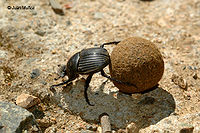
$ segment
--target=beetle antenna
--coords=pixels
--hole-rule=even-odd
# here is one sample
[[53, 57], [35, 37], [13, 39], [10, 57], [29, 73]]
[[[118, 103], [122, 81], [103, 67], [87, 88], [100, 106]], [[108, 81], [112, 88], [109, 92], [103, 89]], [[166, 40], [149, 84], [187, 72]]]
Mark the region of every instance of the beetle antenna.
[[112, 42], [104, 43], [99, 47], [103, 48], [105, 44], [106, 45], [110, 45], [113, 44], [117, 45], [120, 41], [114, 41]]

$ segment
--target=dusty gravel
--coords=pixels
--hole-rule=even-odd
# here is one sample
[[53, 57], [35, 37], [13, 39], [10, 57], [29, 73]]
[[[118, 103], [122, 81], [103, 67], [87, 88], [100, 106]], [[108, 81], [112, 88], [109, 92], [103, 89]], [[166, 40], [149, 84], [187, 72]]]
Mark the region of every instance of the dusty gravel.
[[[67, 131], [76, 132], [97, 132], [90, 129], [95, 130], [100, 126], [98, 116], [102, 113], [107, 112], [110, 116], [112, 127], [115, 131], [125, 129], [128, 124], [133, 122], [137, 125], [141, 133], [146, 132], [175, 132], [185, 128], [183, 125], [188, 125], [194, 128], [194, 132], [200, 132], [199, 114], [200, 112], [200, 0], [155, 0], [151, 1], [129, 0], [73, 0], [59, 1], [64, 10], [64, 15], [55, 14], [50, 5], [48, 0], [41, 1], [37, 0], [33, 1], [23, 0], [12, 1], [0, 0], [0, 101], [7, 101], [15, 103], [17, 96], [23, 93], [27, 93], [39, 97], [41, 101], [39, 109], [45, 114], [36, 118], [39, 124], [44, 132], [63, 132]], [[50, 86], [63, 80], [54, 81], [59, 64], [66, 64], [67, 60], [75, 53], [83, 49], [98, 46], [104, 42], [119, 41], [133, 36], [139, 36], [154, 42], [160, 50], [164, 58], [165, 66], [165, 71], [163, 77], [159, 83], [159, 87], [152, 91], [136, 97], [120, 93], [110, 80], [108, 81], [98, 73], [93, 78], [88, 91], [90, 101], [96, 105], [93, 107], [88, 106], [83, 95], [84, 76], [65, 87], [58, 87], [53, 94], [49, 89]], [[187, 89], [183, 89], [172, 81], [173, 74], [181, 76], [187, 83]], [[17, 6], [28, 6], [33, 7], [30, 9], [16, 9]], [[110, 53], [114, 46], [106, 46]], [[108, 67], [104, 70], [109, 73]], [[8, 6], [14, 9], [7, 9]]]

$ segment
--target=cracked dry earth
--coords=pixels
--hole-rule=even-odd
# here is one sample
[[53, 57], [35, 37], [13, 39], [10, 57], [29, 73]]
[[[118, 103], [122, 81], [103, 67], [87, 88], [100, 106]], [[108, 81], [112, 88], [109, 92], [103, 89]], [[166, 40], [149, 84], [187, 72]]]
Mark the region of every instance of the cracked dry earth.
[[[131, 123], [135, 123], [141, 133], [156, 132], [179, 132], [186, 131], [190, 129], [196, 133], [200, 132], [200, 0], [155, 0], [151, 1], [129, 0], [74, 0], [58, 1], [62, 7], [69, 7], [64, 9], [64, 15], [56, 14], [52, 9], [48, 0], [39, 1], [17, 0], [2, 0], [0, 3], [0, 101], [7, 101], [15, 104], [16, 97], [23, 93], [27, 93], [36, 96], [42, 101], [38, 106], [41, 113], [34, 113], [35, 117], [42, 131], [46, 133], [51, 132], [100, 132], [99, 115], [105, 112], [109, 114], [113, 132], [126, 132], [127, 125]], [[48, 88], [52, 85], [60, 82], [63, 80], [54, 81], [58, 65], [66, 64], [67, 60], [75, 53], [85, 48], [94, 47], [106, 42], [117, 41], [123, 40], [133, 36], [137, 36], [142, 37], [155, 43], [160, 50], [163, 56], [165, 64], [165, 72], [157, 88], [136, 98], [131, 96], [120, 93], [110, 80], [108, 81], [98, 73], [94, 75], [88, 91], [89, 99], [95, 106], [88, 106], [84, 99], [83, 90], [85, 76], [81, 77], [65, 87], [56, 87], [56, 92], [52, 93]], [[174, 74], [180, 76], [187, 84], [187, 89], [183, 89], [173, 82], [172, 79]], [[22, 6], [34, 6], [34, 9], [24, 10], [8, 10], [7, 6]], [[106, 46], [110, 53], [115, 46]], [[106, 73], [109, 73], [108, 68], [105, 68]]]

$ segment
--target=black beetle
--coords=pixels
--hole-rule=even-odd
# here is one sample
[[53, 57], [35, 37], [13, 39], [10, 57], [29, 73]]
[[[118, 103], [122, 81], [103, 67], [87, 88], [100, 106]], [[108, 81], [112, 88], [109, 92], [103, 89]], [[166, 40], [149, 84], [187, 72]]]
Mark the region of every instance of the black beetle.
[[94, 73], [101, 72], [101, 75], [111, 80], [127, 85], [134, 85], [129, 83], [128, 83], [112, 78], [105, 73], [103, 69], [104, 68], [111, 63], [110, 58], [108, 51], [104, 48], [104, 45], [116, 44], [120, 43], [116, 41], [115, 42], [111, 42], [102, 44], [100, 47], [84, 49], [81, 51], [73, 55], [69, 60], [65, 66], [61, 68], [60, 76], [56, 79], [63, 77], [67, 75], [69, 79], [61, 83], [54, 85], [52, 85], [50, 89], [53, 90], [54, 88], [54, 87], [62, 85], [67, 84], [72, 81], [76, 79], [79, 75], [79, 74], [84, 75], [89, 75], [86, 80], [86, 82], [84, 88], [84, 94], [86, 101], [89, 105], [93, 106], [95, 106], [90, 103], [88, 98], [87, 91], [90, 82]]

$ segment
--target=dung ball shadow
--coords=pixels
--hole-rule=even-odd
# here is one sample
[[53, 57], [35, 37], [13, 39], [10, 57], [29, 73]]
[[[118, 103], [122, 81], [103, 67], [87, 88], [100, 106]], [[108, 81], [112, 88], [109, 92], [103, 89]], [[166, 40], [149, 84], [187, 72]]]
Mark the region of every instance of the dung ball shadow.
[[[129, 95], [124, 94], [120, 92], [111, 92], [107, 94], [102, 91], [106, 87], [104, 82], [98, 87], [100, 87], [99, 91], [92, 92], [89, 86], [88, 92], [88, 96], [91, 102], [95, 104], [95, 106], [89, 106], [85, 101], [84, 94], [84, 87], [85, 81], [78, 80], [73, 84], [64, 88], [63, 90], [54, 92], [54, 97], [59, 104], [65, 109], [65, 108], [69, 110], [74, 114], [78, 115], [84, 120], [88, 122], [95, 123], [99, 123], [99, 115], [106, 112], [110, 116], [110, 120], [113, 128], [124, 128], [130, 123], [134, 122], [140, 128], [144, 128], [157, 123], [161, 120], [173, 113], [175, 109], [175, 102], [173, 96], [162, 88], [157, 87], [157, 88], [147, 93], [142, 94], [140, 98], [135, 99]], [[70, 89], [67, 92], [66, 89]]]

